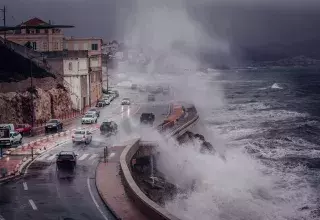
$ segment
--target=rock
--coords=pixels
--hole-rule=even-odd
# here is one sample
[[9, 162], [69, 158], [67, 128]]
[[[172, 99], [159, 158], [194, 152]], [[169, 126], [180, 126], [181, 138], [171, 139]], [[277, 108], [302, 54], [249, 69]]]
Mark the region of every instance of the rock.
[[0, 93], [0, 123], [11, 123], [15, 124], [22, 123], [31, 123], [32, 119], [32, 98], [33, 96], [34, 114], [34, 120], [39, 122], [40, 121], [44, 122], [51, 118], [58, 118], [63, 115], [64, 115], [72, 110], [72, 104], [71, 100], [70, 95], [65, 89], [61, 88], [52, 88], [46, 91], [40, 88], [36, 88], [36, 92], [31, 96], [30, 90], [23, 92], [18, 92]]

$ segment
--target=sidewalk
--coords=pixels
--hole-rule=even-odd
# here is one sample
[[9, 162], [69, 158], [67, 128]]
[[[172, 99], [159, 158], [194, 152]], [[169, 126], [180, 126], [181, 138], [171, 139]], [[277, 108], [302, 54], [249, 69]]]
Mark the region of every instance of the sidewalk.
[[144, 220], [148, 220], [148, 218], [137, 208], [133, 202], [127, 195], [123, 186], [121, 177], [119, 173], [120, 169], [120, 156], [125, 146], [119, 146], [113, 147], [110, 151], [109, 156], [114, 155], [113, 157], [109, 158], [107, 163], [101, 162], [99, 164], [96, 171], [96, 186], [98, 190], [100, 196], [105, 204], [116, 214], [119, 219], [126, 220], [131, 220], [135, 219]]
[[[58, 145], [64, 142], [69, 140], [72, 133], [71, 129], [66, 131], [51, 135], [45, 137], [16, 148], [0, 159], [0, 181], [5, 178], [13, 177], [20, 174], [21, 168], [25, 165], [27, 165], [23, 163], [28, 163], [28, 160], [31, 160], [33, 153], [33, 158], [34, 158], [48, 150], [49, 150]], [[95, 130], [97, 125], [92, 125], [91, 128]]]

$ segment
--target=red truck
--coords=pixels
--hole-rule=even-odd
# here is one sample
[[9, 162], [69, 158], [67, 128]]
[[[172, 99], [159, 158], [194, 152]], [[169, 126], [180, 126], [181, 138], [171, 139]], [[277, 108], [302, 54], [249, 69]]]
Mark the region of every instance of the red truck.
[[31, 135], [32, 133], [32, 129], [31, 125], [27, 124], [19, 124], [15, 126], [15, 131], [20, 133], [22, 135], [27, 135], [25, 134]]

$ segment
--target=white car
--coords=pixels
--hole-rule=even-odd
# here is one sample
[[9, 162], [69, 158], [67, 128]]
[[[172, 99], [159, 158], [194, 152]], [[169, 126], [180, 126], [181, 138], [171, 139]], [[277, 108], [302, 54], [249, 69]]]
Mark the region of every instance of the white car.
[[131, 103], [129, 98], [124, 98], [121, 103], [121, 105], [130, 105]]
[[88, 144], [92, 141], [92, 132], [89, 131], [85, 129], [79, 128], [81, 129], [77, 129], [72, 136], [72, 142], [75, 143], [81, 143], [85, 142], [83, 143]]
[[85, 114], [85, 116], [81, 119], [81, 123], [84, 124], [90, 124], [97, 123], [97, 115], [94, 113], [89, 113]]
[[11, 131], [10, 134], [10, 141], [11, 145], [17, 144], [21, 144], [22, 142], [22, 140], [23, 138], [21, 134], [15, 131]]
[[103, 100], [105, 101], [106, 105], [110, 105], [111, 101], [111, 99], [106, 97], [104, 97]]

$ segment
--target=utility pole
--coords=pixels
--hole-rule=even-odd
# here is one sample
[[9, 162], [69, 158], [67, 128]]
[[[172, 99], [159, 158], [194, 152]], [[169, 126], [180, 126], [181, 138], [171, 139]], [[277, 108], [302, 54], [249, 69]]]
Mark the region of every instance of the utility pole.
[[[3, 9], [0, 9], [0, 11], [4, 12], [3, 13], [3, 24], [5, 28], [6, 26], [6, 8], [4, 5]], [[4, 31], [4, 38], [6, 41], [6, 31]]]

